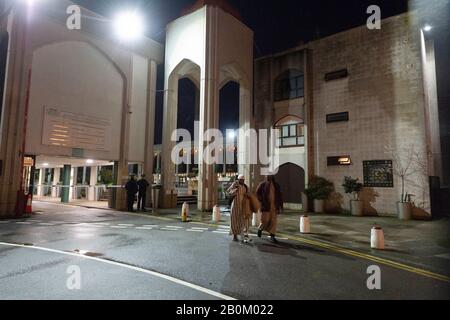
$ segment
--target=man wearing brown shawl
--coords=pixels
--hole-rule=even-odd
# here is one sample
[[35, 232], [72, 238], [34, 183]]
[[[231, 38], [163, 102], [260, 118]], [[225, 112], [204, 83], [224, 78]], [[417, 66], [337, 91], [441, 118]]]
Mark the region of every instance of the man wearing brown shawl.
[[261, 219], [261, 224], [258, 230], [258, 237], [262, 238], [262, 232], [265, 231], [269, 233], [273, 243], [279, 243], [275, 237], [277, 229], [277, 217], [280, 212], [283, 208], [283, 202], [280, 187], [276, 182], [273, 176], [267, 176], [266, 180], [259, 185], [257, 189], [257, 195], [258, 199], [261, 203], [261, 210], [262, 214]]

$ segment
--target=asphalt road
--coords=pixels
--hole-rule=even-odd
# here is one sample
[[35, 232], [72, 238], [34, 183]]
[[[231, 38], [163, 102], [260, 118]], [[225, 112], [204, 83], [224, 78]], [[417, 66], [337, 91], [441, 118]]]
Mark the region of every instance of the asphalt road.
[[[367, 268], [375, 263], [322, 248], [302, 244], [293, 240], [282, 240], [277, 246], [264, 239], [254, 238], [254, 243], [250, 244], [232, 242], [226, 228], [129, 215], [125, 213], [41, 203], [34, 203], [34, 209], [42, 212], [28, 219], [0, 221], [0, 299], [14, 300], [29, 299], [131, 299], [207, 300], [212, 299], [274, 300], [333, 299], [450, 299], [450, 283], [388, 266], [381, 266], [381, 290], [369, 290], [366, 285], [368, 277]], [[78, 281], [72, 282], [75, 274], [72, 270], [80, 271]], [[79, 284], [79, 289], [73, 287], [74, 283]]]

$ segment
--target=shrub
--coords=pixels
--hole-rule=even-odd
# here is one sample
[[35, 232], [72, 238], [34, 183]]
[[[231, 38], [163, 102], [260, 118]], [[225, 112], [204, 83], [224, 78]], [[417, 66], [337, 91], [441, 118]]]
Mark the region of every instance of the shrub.
[[309, 198], [317, 200], [324, 200], [329, 198], [331, 194], [334, 190], [334, 186], [333, 183], [324, 178], [316, 176], [315, 176], [309, 181], [307, 189], [306, 188], [305, 193]]
[[346, 194], [350, 194], [354, 196], [354, 200], [359, 200], [359, 193], [363, 188], [363, 184], [359, 182], [359, 179], [354, 179], [351, 177], [346, 176], [344, 179], [344, 182], [342, 186], [343, 186]]

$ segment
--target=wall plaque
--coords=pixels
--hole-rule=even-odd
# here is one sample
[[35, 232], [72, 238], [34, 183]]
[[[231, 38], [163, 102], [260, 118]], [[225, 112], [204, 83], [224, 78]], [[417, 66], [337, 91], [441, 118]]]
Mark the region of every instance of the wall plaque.
[[326, 117], [326, 121], [327, 123], [340, 122], [345, 122], [349, 121], [349, 112], [342, 112], [340, 113], [328, 114]]
[[96, 118], [89, 115], [68, 112], [55, 108], [45, 107], [42, 144], [46, 145], [64, 147], [75, 149], [79, 149], [105, 151], [110, 151], [111, 139], [111, 121], [107, 119]]
[[390, 160], [375, 160], [373, 161], [363, 161], [364, 179], [364, 186], [367, 187], [394, 188], [393, 173], [393, 162]]

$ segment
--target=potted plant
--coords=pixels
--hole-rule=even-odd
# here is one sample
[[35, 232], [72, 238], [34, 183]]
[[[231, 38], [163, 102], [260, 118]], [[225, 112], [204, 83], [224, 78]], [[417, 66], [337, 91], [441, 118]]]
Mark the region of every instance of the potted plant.
[[152, 186], [152, 201], [153, 209], [157, 209], [159, 206], [159, 200], [160, 190], [162, 189], [162, 185], [160, 184], [156, 184]]
[[319, 213], [323, 213], [324, 211], [325, 200], [329, 198], [334, 189], [333, 183], [321, 177], [315, 176], [309, 181], [306, 191], [305, 189], [305, 194], [310, 198], [314, 200], [314, 212]]
[[351, 177], [347, 177], [347, 175], [344, 179], [343, 187], [346, 194], [350, 194], [354, 198], [350, 200], [350, 206], [351, 214], [354, 216], [362, 216], [363, 214], [363, 203], [359, 198], [359, 194], [362, 190], [363, 188], [363, 184], [359, 182], [359, 179], [354, 179]]
[[412, 209], [411, 196], [406, 190], [406, 181], [408, 177], [416, 173], [416, 168], [414, 168], [414, 159], [415, 155], [414, 146], [412, 145], [406, 153], [406, 154], [403, 158], [400, 152], [396, 152], [391, 149], [391, 153], [393, 160], [393, 174], [398, 177], [401, 181], [401, 197], [399, 202], [397, 202], [397, 212], [399, 219], [404, 220], [410, 220], [412, 217]]

